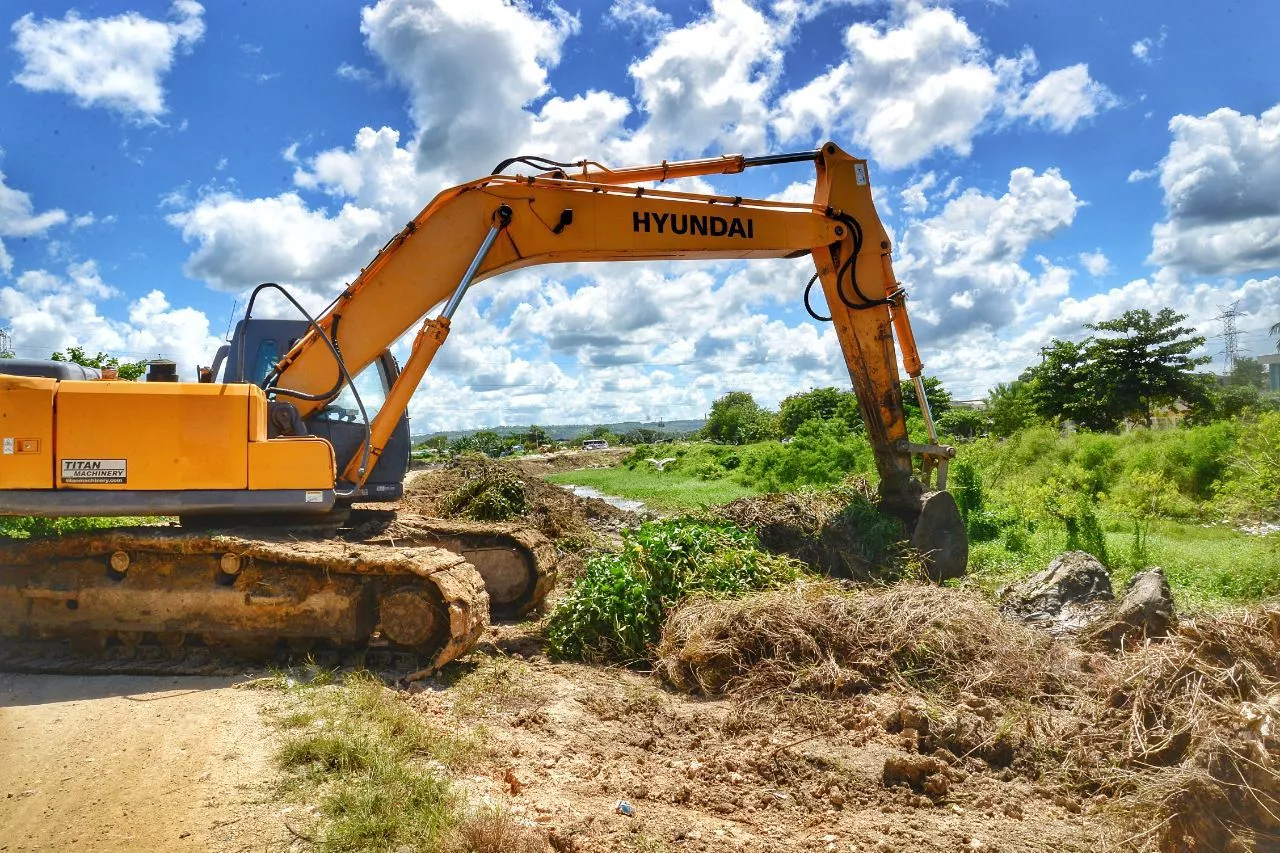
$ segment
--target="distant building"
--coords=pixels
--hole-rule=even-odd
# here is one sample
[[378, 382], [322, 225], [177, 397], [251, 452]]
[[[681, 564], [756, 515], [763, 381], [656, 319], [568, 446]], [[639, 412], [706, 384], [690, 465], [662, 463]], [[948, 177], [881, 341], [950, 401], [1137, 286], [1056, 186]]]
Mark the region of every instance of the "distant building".
[[1280, 354], [1259, 356], [1258, 361], [1269, 369], [1269, 387], [1271, 391], [1280, 392]]

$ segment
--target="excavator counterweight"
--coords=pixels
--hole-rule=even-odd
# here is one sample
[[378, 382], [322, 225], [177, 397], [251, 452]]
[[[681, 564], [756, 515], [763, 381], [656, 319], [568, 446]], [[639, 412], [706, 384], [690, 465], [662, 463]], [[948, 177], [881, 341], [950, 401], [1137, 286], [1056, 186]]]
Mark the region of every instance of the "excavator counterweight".
[[[552, 262], [811, 257], [816, 268], [804, 301], [812, 316], [834, 323], [878, 467], [883, 510], [902, 519], [931, 573], [940, 579], [964, 573], [968, 545], [955, 503], [943, 487], [953, 449], [939, 445], [920, 380], [923, 368], [891, 260], [891, 243], [873, 204], [867, 164], [829, 143], [814, 151], [762, 157], [733, 156], [619, 169], [525, 157], [505, 161], [494, 174], [443, 191], [378, 253], [322, 314], [313, 318], [277, 283], [256, 288], [233, 337], [197, 382], [132, 382], [66, 373], [66, 366], [0, 366], [0, 424], [5, 425], [0, 468], [0, 514], [47, 516], [178, 516], [182, 527], [120, 530], [6, 544], [0, 550], [0, 666], [33, 643], [64, 643], [129, 662], [196, 648], [304, 649], [320, 643], [341, 650], [372, 644], [416, 654], [434, 668], [471, 648], [492, 607], [502, 614], [520, 614], [541, 605], [554, 580], [554, 547], [532, 530], [429, 520], [404, 513], [380, 526], [350, 520], [352, 505], [400, 498], [409, 456], [407, 404], [451, 329], [456, 310], [471, 287], [509, 271]], [[672, 191], [659, 186], [667, 178], [722, 174], [809, 160], [817, 170], [811, 204]], [[898, 370], [899, 355], [915, 385], [928, 433], [918, 443], [908, 437]], [[254, 318], [255, 299], [271, 288], [299, 307], [300, 320]], [[403, 369], [387, 352], [415, 324], [419, 329]], [[808, 301], [819, 282], [831, 316], [820, 318]], [[516, 162], [534, 168], [533, 175], [499, 173]]]

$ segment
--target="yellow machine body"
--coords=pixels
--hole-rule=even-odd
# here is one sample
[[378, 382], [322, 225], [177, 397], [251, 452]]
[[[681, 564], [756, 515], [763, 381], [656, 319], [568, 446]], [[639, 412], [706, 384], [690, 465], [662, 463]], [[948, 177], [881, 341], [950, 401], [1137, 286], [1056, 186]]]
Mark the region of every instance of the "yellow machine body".
[[331, 446], [321, 438], [302, 437], [268, 439], [266, 398], [261, 389], [247, 384], [143, 383], [0, 376], [0, 480], [7, 490], [30, 490], [32, 514], [42, 514], [50, 502], [89, 515], [88, 508], [111, 509], [114, 514], [151, 513], [168, 506], [173, 512], [200, 513], [204, 502], [214, 504], [219, 511], [240, 507], [266, 509], [263, 499], [280, 510], [321, 511], [332, 507], [336, 464]]

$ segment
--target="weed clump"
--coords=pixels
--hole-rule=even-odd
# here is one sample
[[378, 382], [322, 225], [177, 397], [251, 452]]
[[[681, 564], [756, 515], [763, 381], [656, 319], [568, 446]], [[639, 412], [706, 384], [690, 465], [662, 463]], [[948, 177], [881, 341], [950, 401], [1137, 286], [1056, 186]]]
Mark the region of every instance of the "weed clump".
[[844, 592], [829, 584], [807, 585], [756, 594], [735, 601], [691, 600], [668, 618], [657, 651], [659, 671], [671, 684], [690, 692], [752, 696], [784, 692], [808, 694], [831, 698], [893, 686], [953, 697], [962, 693], [999, 698], [1023, 698], [1061, 687], [1062, 652], [1046, 638], [1001, 617], [988, 603], [969, 593], [924, 584], [904, 583], [893, 586]]
[[912, 573], [911, 553], [905, 544], [905, 532], [901, 522], [877, 510], [875, 489], [863, 477], [850, 477], [837, 487], [823, 490], [804, 489], [789, 493], [776, 493], [740, 499], [715, 509], [718, 516], [740, 527], [756, 531], [761, 547], [799, 560], [815, 571], [833, 576], [859, 580], [896, 580]]
[[621, 552], [595, 555], [588, 559], [582, 573], [553, 613], [547, 628], [548, 647], [558, 657], [602, 661], [633, 662], [648, 659], [669, 610], [688, 596], [696, 594], [716, 598], [735, 596], [754, 590], [774, 588], [794, 580], [799, 574], [799, 563], [758, 550], [752, 534], [729, 524], [678, 518], [645, 523], [623, 533]]

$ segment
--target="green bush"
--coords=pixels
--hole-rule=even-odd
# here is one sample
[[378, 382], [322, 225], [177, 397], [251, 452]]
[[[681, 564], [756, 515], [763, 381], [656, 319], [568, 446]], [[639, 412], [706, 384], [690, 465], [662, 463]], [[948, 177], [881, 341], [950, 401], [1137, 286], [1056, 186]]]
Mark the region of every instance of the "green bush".
[[684, 518], [647, 522], [636, 529], [624, 531], [621, 552], [594, 556], [587, 561], [584, 571], [549, 618], [547, 630], [548, 647], [554, 655], [562, 658], [632, 662], [648, 659], [669, 609], [687, 596], [696, 594], [720, 597], [740, 595], [748, 591], [774, 588], [798, 577], [799, 563], [758, 550], [753, 534], [726, 523], [714, 523]]
[[1222, 480], [1215, 484], [1216, 504], [1223, 512], [1234, 517], [1252, 519], [1280, 519], [1280, 413], [1269, 413], [1261, 416], [1255, 423], [1242, 427], [1238, 447], [1225, 461], [1225, 468]]

